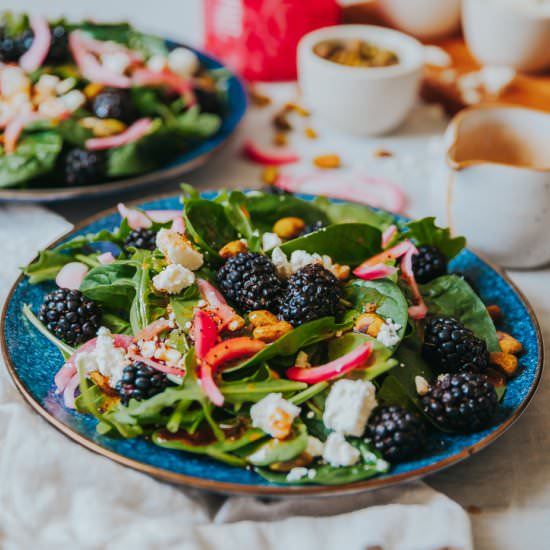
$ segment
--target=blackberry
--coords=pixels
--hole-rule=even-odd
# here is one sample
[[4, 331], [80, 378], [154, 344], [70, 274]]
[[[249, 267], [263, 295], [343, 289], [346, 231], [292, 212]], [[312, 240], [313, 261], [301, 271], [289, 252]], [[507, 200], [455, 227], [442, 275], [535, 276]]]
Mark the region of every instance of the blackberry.
[[380, 452], [384, 458], [393, 463], [405, 460], [415, 455], [422, 449], [426, 438], [426, 431], [423, 422], [414, 414], [402, 407], [395, 405], [377, 407], [369, 420], [366, 433], [371, 440], [376, 450]]
[[449, 374], [442, 377], [432, 386], [427, 394], [421, 400], [423, 410], [441, 426], [448, 429], [464, 433], [469, 433], [479, 431], [489, 426], [495, 417], [498, 409], [498, 399], [495, 389], [485, 376], [471, 373], [461, 373], [459, 374]]
[[287, 321], [296, 326], [323, 317], [336, 315], [343, 292], [339, 282], [333, 274], [318, 263], [312, 263], [299, 270], [289, 279], [286, 293], [282, 297], [279, 314]]
[[488, 351], [485, 342], [477, 337], [454, 318], [437, 316], [429, 319], [426, 324], [424, 334], [424, 341], [422, 351], [423, 356], [437, 373], [447, 373], [468, 372], [483, 373], [487, 370], [489, 357]]
[[195, 87], [193, 91], [201, 112], [215, 114], [222, 117], [226, 112], [226, 106], [217, 90], [209, 90], [199, 87]]
[[50, 26], [51, 40], [50, 48], [46, 59], [46, 63], [53, 64], [62, 64], [70, 61], [71, 57], [69, 48], [68, 35], [67, 29], [61, 25], [57, 25], [51, 28]]
[[412, 261], [413, 272], [417, 281], [422, 284], [427, 283], [432, 280], [447, 273], [447, 259], [439, 249], [434, 246], [425, 245], [418, 247], [418, 254], [413, 256]]
[[299, 236], [304, 236], [324, 228], [326, 225], [322, 220], [318, 220], [314, 222], [314, 223], [306, 225], [302, 231], [301, 232]]
[[133, 247], [137, 249], [141, 249], [153, 251], [156, 247], [156, 232], [150, 229], [141, 228], [141, 229], [132, 230], [129, 234], [124, 243], [124, 250], [127, 251], [129, 247]]
[[104, 151], [88, 151], [84, 149], [75, 148], [69, 151], [65, 158], [64, 167], [64, 174], [66, 185], [85, 185], [102, 182], [106, 175], [106, 157]]
[[254, 252], [245, 252], [229, 258], [219, 270], [217, 276], [223, 294], [239, 309], [245, 312], [260, 309], [276, 310], [282, 289], [282, 283], [278, 276], [274, 265], [267, 256]]
[[19, 60], [21, 53], [19, 47], [19, 43], [16, 37], [6, 36], [4, 28], [0, 28], [0, 62], [15, 62]]
[[141, 362], [137, 362], [131, 364], [123, 369], [122, 377], [117, 383], [115, 388], [119, 394], [123, 405], [127, 405], [132, 398], [140, 401], [151, 397], [163, 391], [168, 385], [167, 375]]
[[134, 110], [129, 90], [109, 88], [104, 89], [95, 96], [92, 102], [92, 111], [95, 116], [101, 119], [116, 119], [128, 123], [134, 118]]
[[40, 309], [39, 318], [55, 336], [70, 345], [81, 344], [96, 336], [97, 331], [101, 325], [102, 313], [98, 305], [86, 297], [78, 290], [58, 289], [46, 296]]

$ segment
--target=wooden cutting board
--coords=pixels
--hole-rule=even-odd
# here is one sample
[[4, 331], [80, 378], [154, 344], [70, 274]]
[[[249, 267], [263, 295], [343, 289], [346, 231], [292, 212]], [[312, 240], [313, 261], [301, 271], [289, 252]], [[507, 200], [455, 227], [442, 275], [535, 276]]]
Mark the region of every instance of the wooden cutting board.
[[[452, 58], [452, 66], [444, 68], [428, 66], [425, 72], [425, 76], [421, 92], [423, 99], [429, 102], [441, 103], [449, 114], [453, 114], [466, 106], [456, 83], [442, 81], [440, 76], [443, 71], [449, 68], [455, 70], [458, 76], [478, 70], [482, 67], [473, 57], [469, 51], [461, 34], [437, 41], [428, 42], [444, 49]], [[544, 110], [550, 112], [550, 72], [535, 75], [527, 74], [517, 74], [512, 83], [497, 97], [485, 95], [481, 103], [510, 103]], [[368, 2], [345, 7], [343, 16], [346, 23], [386, 24], [377, 13], [375, 2]]]

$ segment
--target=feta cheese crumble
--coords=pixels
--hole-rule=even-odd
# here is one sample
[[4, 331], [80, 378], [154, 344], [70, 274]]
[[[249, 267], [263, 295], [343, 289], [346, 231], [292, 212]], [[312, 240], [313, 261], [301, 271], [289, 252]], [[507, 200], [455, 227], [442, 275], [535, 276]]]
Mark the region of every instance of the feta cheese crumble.
[[160, 292], [165, 292], [169, 294], [177, 294], [194, 283], [195, 277], [193, 272], [179, 264], [170, 264], [152, 279], [154, 288]]
[[163, 228], [157, 234], [156, 241], [156, 245], [172, 264], [178, 264], [192, 271], [199, 269], [203, 264], [203, 255], [192, 247], [188, 240], [184, 236], [173, 230]]
[[267, 232], [262, 234], [262, 246], [263, 250], [269, 250], [276, 247], [281, 246], [282, 242], [281, 238], [275, 233]]
[[199, 69], [199, 60], [195, 53], [186, 48], [178, 47], [171, 51], [168, 55], [167, 61], [169, 69], [180, 76], [185, 77], [190, 77]]
[[402, 327], [401, 325], [392, 321], [389, 317], [385, 322], [385, 323], [381, 325], [378, 333], [376, 339], [382, 344], [387, 347], [393, 347], [399, 343], [400, 339], [398, 332]]
[[334, 432], [329, 435], [325, 444], [323, 455], [323, 459], [333, 467], [350, 466], [357, 463], [360, 458], [360, 452], [346, 441], [344, 437], [341, 433]]
[[131, 62], [129, 57], [126, 53], [122, 52], [109, 52], [101, 55], [102, 66], [110, 71], [120, 75], [124, 74], [130, 65]]
[[342, 434], [360, 437], [363, 433], [369, 417], [377, 405], [375, 394], [376, 390], [375, 386], [369, 381], [341, 379], [333, 384], [326, 400], [323, 421], [327, 428]]
[[156, 72], [160, 72], [164, 70], [167, 66], [167, 60], [165, 56], [159, 55], [154, 55], [148, 59], [146, 64], [147, 68], [151, 70]]
[[283, 398], [281, 393], [270, 393], [251, 407], [250, 412], [253, 427], [259, 428], [268, 434], [278, 439], [283, 439], [289, 435], [294, 419], [300, 414], [300, 408]]
[[272, 261], [276, 268], [279, 275], [284, 278], [287, 278], [309, 264], [318, 263], [333, 274], [338, 278], [338, 272], [341, 267], [334, 264], [331, 258], [327, 255], [322, 256], [316, 253], [311, 254], [303, 250], [296, 250], [291, 253], [290, 260], [286, 255], [278, 246], [273, 251], [271, 257]]
[[296, 481], [300, 480], [305, 477], [308, 476], [308, 469], [304, 467], [293, 467], [288, 473], [286, 477], [286, 480], [290, 482]]
[[309, 435], [308, 440], [307, 446], [305, 452], [311, 456], [311, 457], [315, 457], [322, 456], [324, 448], [324, 443], [317, 438], [313, 436]]
[[109, 385], [114, 388], [122, 376], [122, 371], [129, 363], [124, 349], [115, 347], [114, 340], [110, 331], [106, 327], [101, 327], [97, 333], [96, 345], [93, 351], [79, 353], [76, 358], [77, 367], [87, 372], [97, 371], [109, 379]]

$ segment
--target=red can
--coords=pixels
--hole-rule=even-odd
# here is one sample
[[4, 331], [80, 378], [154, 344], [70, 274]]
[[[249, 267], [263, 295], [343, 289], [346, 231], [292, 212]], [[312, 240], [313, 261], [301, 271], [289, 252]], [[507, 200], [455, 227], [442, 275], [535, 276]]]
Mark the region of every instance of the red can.
[[271, 81], [292, 80], [296, 79], [296, 48], [299, 41], [304, 34], [321, 27], [340, 23], [341, 10], [337, 0], [205, 0], [205, 46], [208, 51], [221, 59], [229, 66], [248, 80]]

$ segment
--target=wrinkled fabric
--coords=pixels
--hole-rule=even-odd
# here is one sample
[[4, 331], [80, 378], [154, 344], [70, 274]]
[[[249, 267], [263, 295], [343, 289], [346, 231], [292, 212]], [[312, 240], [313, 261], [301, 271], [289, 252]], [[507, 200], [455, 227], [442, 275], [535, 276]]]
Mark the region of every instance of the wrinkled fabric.
[[[124, 467], [91, 452], [64, 437], [31, 410], [14, 388], [2, 364], [0, 373], [0, 547], [6, 550], [64, 548], [121, 550], [132, 549], [265, 550], [330, 550], [336, 548], [356, 550], [379, 546], [387, 550], [471, 549], [469, 519], [464, 510], [450, 499], [419, 482], [345, 498], [268, 500], [248, 497], [227, 498], [175, 487]], [[39, 207], [0, 207], [0, 256], [3, 262], [0, 277], [0, 300], [2, 304], [20, 266], [26, 264], [40, 248], [70, 227], [63, 219]]]

